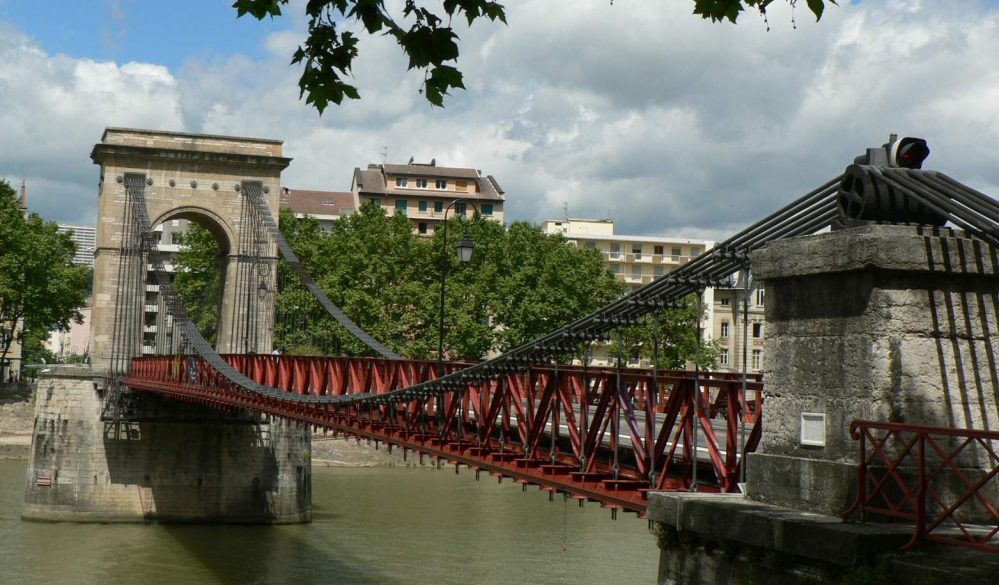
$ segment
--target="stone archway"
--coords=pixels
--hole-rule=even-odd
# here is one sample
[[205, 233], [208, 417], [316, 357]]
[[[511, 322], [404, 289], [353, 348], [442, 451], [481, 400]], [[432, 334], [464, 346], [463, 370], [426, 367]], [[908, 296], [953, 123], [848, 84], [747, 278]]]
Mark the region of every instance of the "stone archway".
[[[124, 235], [123, 230], [126, 197], [125, 188], [117, 179], [128, 173], [141, 173], [147, 180], [144, 196], [148, 215], [154, 224], [174, 218], [203, 220], [219, 241], [227, 245], [226, 281], [220, 314], [218, 350], [222, 352], [268, 352], [272, 343], [273, 325], [272, 298], [259, 298], [247, 284], [240, 289], [231, 283], [248, 281], [264, 290], [274, 291], [277, 256], [276, 247], [272, 241], [260, 242], [259, 227], [250, 225], [240, 187], [244, 181], [257, 181], [263, 185], [264, 197], [273, 217], [278, 215], [280, 173], [291, 160], [282, 156], [282, 141], [160, 131], [107, 128], [90, 155], [101, 168], [99, 204], [95, 258], [93, 332], [93, 363], [96, 371], [107, 370], [115, 334], [114, 321], [118, 304], [132, 302], [141, 308], [144, 297], [122, 297], [120, 290], [130, 290], [118, 269]], [[142, 353], [140, 340], [127, 340], [133, 354]], [[246, 251], [247, 241], [256, 246], [252, 261]]]

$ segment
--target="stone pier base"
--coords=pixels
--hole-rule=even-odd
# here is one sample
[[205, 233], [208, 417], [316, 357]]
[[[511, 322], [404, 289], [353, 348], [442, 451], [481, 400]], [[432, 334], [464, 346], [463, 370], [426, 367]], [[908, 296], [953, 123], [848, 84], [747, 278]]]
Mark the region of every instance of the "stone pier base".
[[65, 366], [53, 368], [38, 381], [32, 441], [22, 518], [30, 520], [93, 522], [287, 523], [308, 522], [311, 518], [310, 432], [307, 427], [277, 419], [269, 420], [255, 415], [233, 415], [186, 403], [165, 400], [152, 395], [138, 395], [133, 422], [116, 425], [100, 420], [101, 402], [91, 369]]

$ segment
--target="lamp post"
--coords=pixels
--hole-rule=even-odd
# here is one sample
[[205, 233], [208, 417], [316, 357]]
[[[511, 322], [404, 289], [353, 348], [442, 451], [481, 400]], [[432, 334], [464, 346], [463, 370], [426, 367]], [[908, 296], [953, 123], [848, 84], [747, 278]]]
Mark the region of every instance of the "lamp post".
[[[447, 248], [448, 213], [457, 203], [465, 203], [472, 206], [477, 214], [480, 209], [473, 203], [456, 199], [445, 207], [443, 221], [443, 235], [441, 247], [441, 263], [438, 347], [438, 363], [437, 372], [439, 377], [444, 376], [444, 324], [446, 279], [448, 263]], [[456, 247], [457, 255], [460, 262], [465, 263], [470, 262], [475, 243], [466, 231]]]

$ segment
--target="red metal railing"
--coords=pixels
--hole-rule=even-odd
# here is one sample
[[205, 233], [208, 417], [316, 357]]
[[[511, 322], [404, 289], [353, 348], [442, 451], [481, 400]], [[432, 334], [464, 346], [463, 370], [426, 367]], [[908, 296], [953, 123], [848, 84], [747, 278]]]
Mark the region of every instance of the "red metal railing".
[[[250, 392], [229, 382], [197, 356], [156, 356], [135, 359], [125, 384], [134, 389], [224, 408], [248, 408], [391, 445], [473, 468], [582, 499], [598, 500], [607, 506], [645, 513], [647, 490], [737, 491], [744, 456], [759, 443], [763, 387], [758, 376], [750, 376], [743, 395], [741, 376], [726, 373], [700, 373], [696, 390], [693, 372], [540, 365], [432, 395], [358, 406], [296, 400]], [[323, 396], [367, 393], [379, 395], [436, 378], [436, 363], [431, 361], [250, 355], [227, 355], [225, 360], [254, 381], [302, 396]], [[453, 362], [445, 365], [447, 373], [468, 365]]]
[[999, 503], [995, 499], [999, 493], [999, 456], [994, 445], [999, 441], [999, 432], [866, 421], [853, 421], [850, 434], [861, 443], [856, 501], [846, 515], [859, 510], [862, 520], [871, 514], [914, 522], [914, 536], [902, 549], [908, 549], [926, 540], [957, 544], [999, 554]]

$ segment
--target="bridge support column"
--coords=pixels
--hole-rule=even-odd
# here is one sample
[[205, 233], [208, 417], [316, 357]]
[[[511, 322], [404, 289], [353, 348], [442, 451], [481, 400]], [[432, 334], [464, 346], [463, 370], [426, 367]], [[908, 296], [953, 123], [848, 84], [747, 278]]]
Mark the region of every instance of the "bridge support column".
[[[999, 257], [982, 243], [947, 229], [889, 225], [874, 225], [773, 242], [751, 256], [754, 276], [765, 281], [766, 332], [765, 337], [763, 432], [759, 451], [748, 458], [747, 497], [741, 494], [657, 493], [649, 494], [649, 518], [654, 521], [660, 549], [658, 582], [662, 585], [735, 585], [745, 583], [835, 584], [857, 580], [912, 585], [929, 582], [983, 585], [994, 581], [995, 574], [985, 562], [958, 570], [945, 556], [899, 557], [896, 552], [912, 537], [913, 527], [900, 524], [846, 524], [838, 517], [852, 504], [858, 471], [859, 445], [848, 435], [851, 421], [861, 419], [954, 427], [997, 428], [999, 391], [996, 368], [999, 357]], [[971, 450], [957, 462], [971, 478], [982, 477], [980, 453]], [[943, 495], [953, 488], [949, 476], [933, 488]], [[985, 498], [999, 502], [999, 493]]]
[[129, 420], [118, 425], [100, 420], [101, 398], [93, 383], [94, 373], [87, 368], [54, 367], [38, 381], [33, 436], [22, 516], [26, 519], [49, 521], [109, 522], [161, 521], [166, 522], [271, 523], [308, 522], [311, 518], [310, 429], [278, 419], [270, 421], [255, 415], [231, 414], [188, 403], [164, 400], [152, 395], [137, 395]]
[[[994, 428], [999, 418], [996, 364], [999, 345], [996, 329], [999, 279], [995, 255], [984, 244], [948, 229], [894, 225], [874, 225], [773, 242], [751, 256], [754, 276], [766, 281], [765, 400], [762, 440], [758, 452], [749, 456], [748, 493], [755, 500], [832, 516], [843, 513], [852, 503], [860, 448], [847, 431], [852, 420], [861, 419], [963, 428]], [[976, 461], [962, 461], [962, 466], [975, 467]]]

